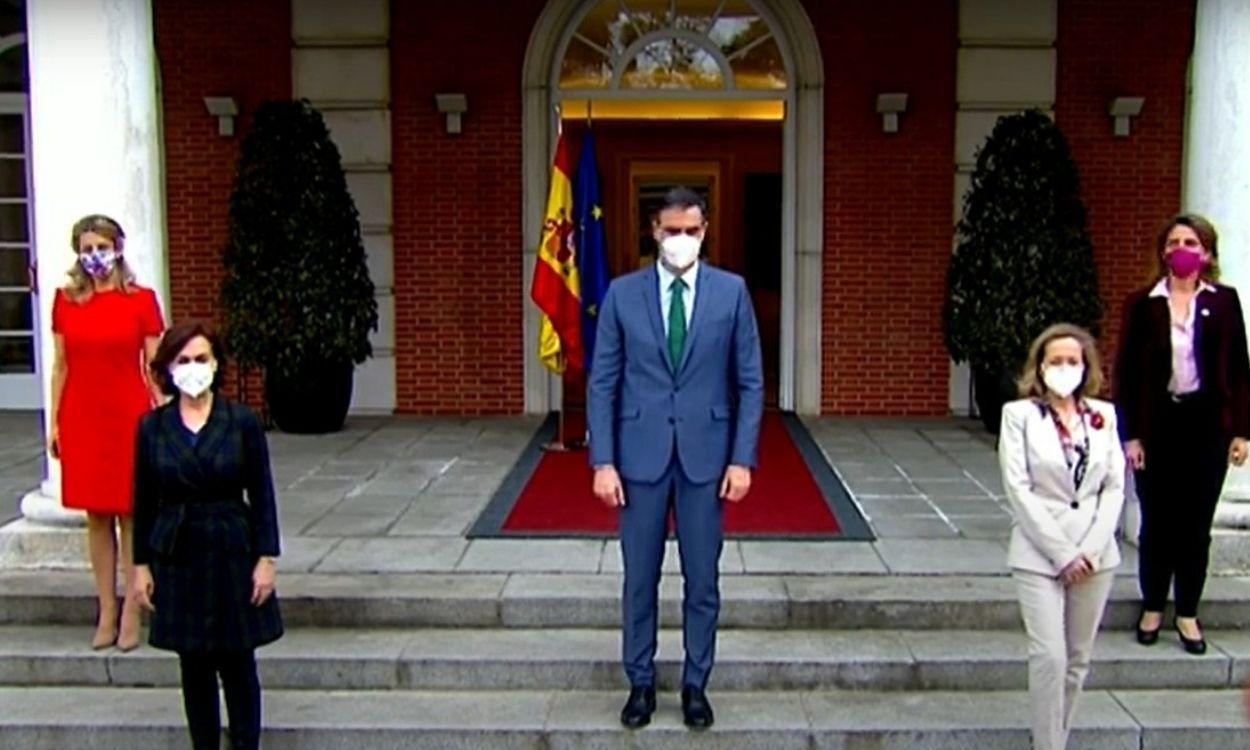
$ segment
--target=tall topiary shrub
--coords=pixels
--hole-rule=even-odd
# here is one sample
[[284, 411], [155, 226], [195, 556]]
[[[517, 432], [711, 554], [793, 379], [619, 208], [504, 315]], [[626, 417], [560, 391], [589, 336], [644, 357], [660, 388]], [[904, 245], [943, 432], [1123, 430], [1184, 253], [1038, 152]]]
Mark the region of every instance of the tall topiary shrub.
[[[319, 432], [340, 428], [350, 399], [352, 367], [372, 355], [369, 334], [378, 321], [374, 287], [368, 273], [356, 207], [348, 191], [339, 154], [319, 113], [304, 101], [268, 101], [259, 106], [241, 147], [234, 190], [230, 200], [229, 236], [223, 257], [225, 273], [221, 296], [225, 342], [241, 367], [264, 369], [267, 401], [280, 428], [301, 432]], [[343, 412], [308, 421], [319, 408]], [[294, 416], [282, 403], [296, 401]]]
[[997, 431], [1003, 401], [1015, 397], [1014, 384], [1032, 339], [1051, 323], [1071, 322], [1096, 332], [1103, 310], [1091, 243], [1086, 228], [1086, 209], [1080, 197], [1078, 171], [1066, 141], [1055, 122], [1037, 110], [1001, 117], [980, 151], [957, 229], [958, 244], [949, 265], [943, 319], [945, 343], [954, 361], [971, 363], [979, 409], [988, 429]]

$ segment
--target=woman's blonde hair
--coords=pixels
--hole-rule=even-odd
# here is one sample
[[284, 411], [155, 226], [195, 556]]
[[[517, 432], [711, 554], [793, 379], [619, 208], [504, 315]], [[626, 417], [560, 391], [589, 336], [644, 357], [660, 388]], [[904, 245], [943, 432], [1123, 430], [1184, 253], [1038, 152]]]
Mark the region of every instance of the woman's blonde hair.
[[1067, 323], [1059, 323], [1046, 328], [1032, 343], [1018, 384], [1020, 397], [1044, 398], [1047, 392], [1041, 373], [1046, 347], [1053, 341], [1064, 338], [1074, 338], [1080, 345], [1085, 368], [1083, 381], [1074, 394], [1078, 397], [1094, 396], [1100, 393], [1104, 384], [1104, 377], [1095, 340], [1089, 332], [1078, 326]]
[[[119, 223], [107, 216], [99, 214], [84, 216], [74, 224], [71, 231], [71, 246], [76, 256], [78, 255], [80, 238], [87, 233], [96, 233], [111, 240], [119, 256], [114, 273], [115, 280], [121, 290], [130, 293], [135, 282], [135, 275], [125, 260], [124, 251], [125, 234]], [[65, 287], [68, 298], [76, 302], [85, 302], [91, 295], [94, 289], [93, 280], [76, 259], [68, 272], [69, 280]]]

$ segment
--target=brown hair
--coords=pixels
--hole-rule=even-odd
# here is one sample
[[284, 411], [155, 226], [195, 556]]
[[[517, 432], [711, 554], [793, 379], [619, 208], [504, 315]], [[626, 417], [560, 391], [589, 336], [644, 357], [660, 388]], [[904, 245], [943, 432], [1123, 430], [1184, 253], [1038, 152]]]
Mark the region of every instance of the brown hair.
[[1218, 280], [1220, 274], [1218, 263], [1218, 235], [1212, 223], [1200, 214], [1182, 213], [1171, 217], [1158, 233], [1156, 244], [1157, 278], [1166, 276], [1169, 272], [1164, 257], [1168, 237], [1172, 230], [1178, 226], [1190, 228], [1197, 236], [1203, 247], [1211, 257], [1210, 263], [1204, 267], [1200, 273], [1202, 278], [1212, 281]]
[[[125, 239], [125, 234], [120, 224], [110, 217], [100, 214], [92, 214], [82, 218], [73, 225], [71, 232], [70, 245], [77, 256], [79, 249], [79, 241], [83, 235], [90, 232], [98, 234], [111, 240], [119, 257], [114, 273], [118, 286], [126, 293], [134, 292], [132, 288], [135, 283], [135, 275], [125, 260], [123, 252]], [[75, 302], [84, 302], [89, 299], [94, 289], [93, 280], [76, 260], [68, 271], [69, 281], [65, 288], [68, 297]]]
[[1047, 391], [1041, 376], [1041, 368], [1045, 355], [1046, 347], [1053, 341], [1063, 338], [1073, 338], [1080, 344], [1085, 370], [1083, 380], [1075, 395], [1079, 397], [1095, 396], [1102, 391], [1104, 380], [1100, 358], [1095, 340], [1089, 332], [1078, 326], [1066, 323], [1059, 323], [1046, 328], [1032, 343], [1018, 383], [1020, 397], [1044, 398]]
[[220, 388], [227, 360], [224, 348], [220, 338], [208, 323], [197, 320], [191, 320], [171, 326], [162, 336], [155, 355], [149, 364], [151, 376], [165, 394], [177, 395], [179, 389], [173, 384], [169, 371], [171, 366], [178, 355], [189, 342], [197, 337], [203, 337], [209, 342], [213, 356], [217, 361], [217, 369], [211, 387], [214, 392]]
[[659, 206], [656, 210], [656, 221], [661, 212], [672, 209], [684, 211], [690, 208], [699, 208], [702, 220], [706, 223], [708, 219], [708, 206], [706, 201], [694, 190], [686, 186], [675, 186], [668, 190], [663, 196]]

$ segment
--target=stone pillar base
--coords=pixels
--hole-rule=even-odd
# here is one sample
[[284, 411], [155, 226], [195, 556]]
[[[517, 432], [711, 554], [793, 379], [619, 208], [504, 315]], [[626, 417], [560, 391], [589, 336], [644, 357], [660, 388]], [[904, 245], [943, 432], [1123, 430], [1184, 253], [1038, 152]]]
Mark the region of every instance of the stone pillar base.
[[1250, 572], [1250, 466], [1238, 467], [1230, 467], [1220, 502], [1217, 506], [1213, 524], [1210, 564], [1211, 574], [1244, 574]]
[[1214, 523], [1214, 527], [1218, 529], [1241, 530], [1250, 530], [1250, 503], [1243, 500], [1233, 501], [1223, 498], [1217, 506]]
[[65, 509], [46, 480], [41, 487], [26, 494], [20, 504], [23, 517], [0, 527], [0, 570], [27, 569], [85, 569], [89, 567], [86, 551], [86, 514], [81, 511]]
[[1125, 500], [1120, 525], [1121, 539], [1136, 546], [1139, 540], [1141, 522], [1140, 501], [1136, 493], [1135, 476], [1132, 471], [1126, 471]]
[[89, 565], [86, 550], [86, 536], [84, 528], [70, 525], [53, 525], [38, 523], [25, 519], [18, 519], [0, 527], [0, 570], [67, 569], [88, 569]]
[[41, 487], [28, 493], [22, 499], [20, 507], [24, 520], [37, 524], [62, 527], [82, 527], [86, 525], [86, 515], [83, 511], [67, 509], [63, 507], [58, 496], [49, 486], [49, 482], [45, 480]]
[[1215, 528], [1212, 533], [1209, 570], [1211, 575], [1243, 575], [1250, 574], [1250, 529]]

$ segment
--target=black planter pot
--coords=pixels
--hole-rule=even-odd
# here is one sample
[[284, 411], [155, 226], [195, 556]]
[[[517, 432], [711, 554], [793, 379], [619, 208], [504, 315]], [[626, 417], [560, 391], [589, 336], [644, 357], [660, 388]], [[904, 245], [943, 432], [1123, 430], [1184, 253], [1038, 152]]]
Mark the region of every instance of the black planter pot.
[[992, 434], [998, 435], [1000, 429], [1002, 408], [1006, 402], [1016, 399], [1018, 394], [1015, 372], [1005, 369], [995, 370], [973, 367], [974, 395], [980, 417], [986, 429]]
[[274, 373], [266, 372], [265, 391], [271, 417], [278, 428], [287, 433], [312, 434], [335, 432], [342, 429], [350, 405], [353, 383], [354, 366], [350, 362], [346, 364], [327, 364], [309, 367], [298, 378], [287, 380]]

